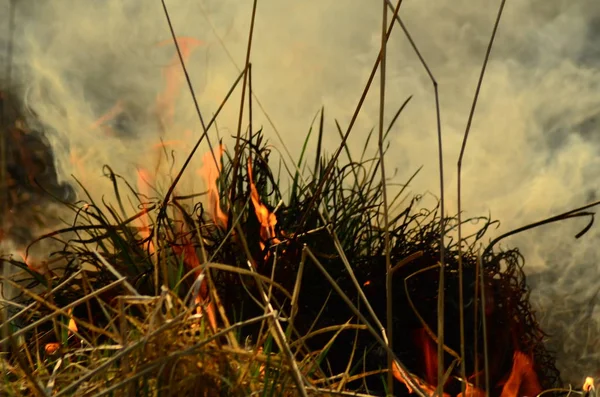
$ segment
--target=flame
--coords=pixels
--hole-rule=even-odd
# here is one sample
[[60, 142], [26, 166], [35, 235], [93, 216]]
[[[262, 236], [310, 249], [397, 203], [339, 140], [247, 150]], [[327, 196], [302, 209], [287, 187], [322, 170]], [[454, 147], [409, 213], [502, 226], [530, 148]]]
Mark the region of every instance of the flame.
[[[180, 64], [179, 55], [175, 53], [168, 65], [163, 69], [163, 73], [165, 84], [163, 91], [157, 95], [155, 106], [155, 113], [163, 120], [164, 124], [171, 125], [174, 118], [175, 102], [180, 93], [184, 83], [184, 79]], [[122, 100], [120, 98], [108, 111], [101, 116], [91, 125], [91, 129], [96, 129], [102, 127], [106, 135], [114, 135], [114, 133], [111, 128], [103, 125], [112, 120], [125, 111]], [[188, 61], [194, 49], [205, 44], [203, 41], [189, 37], [180, 37], [176, 38], [184, 64]], [[169, 39], [157, 43], [157, 46], [163, 46], [173, 44], [173, 40]]]
[[533, 361], [529, 356], [522, 352], [517, 350], [514, 354], [513, 359], [513, 366], [510, 374], [502, 390], [501, 397], [535, 396], [539, 394], [542, 390], [538, 380], [537, 375], [534, 370]]
[[251, 198], [255, 211], [256, 217], [261, 225], [260, 230], [260, 239], [261, 237], [260, 246], [263, 251], [267, 240], [274, 239], [275, 244], [280, 242], [275, 236], [275, 227], [277, 223], [277, 219], [274, 213], [271, 213], [265, 205], [261, 201], [256, 187], [253, 180], [251, 162], [248, 158], [248, 173], [251, 192]]
[[22, 251], [17, 251], [17, 254], [21, 257], [23, 261], [29, 269], [43, 275], [44, 274], [45, 274], [47, 269], [46, 269], [44, 265], [39, 265], [34, 263], [29, 259], [27, 258], [26, 254]]
[[[173, 252], [179, 257], [183, 257], [184, 264], [191, 270], [195, 270], [196, 277], [200, 277], [202, 273], [201, 263], [196, 253], [192, 240], [185, 224], [181, 219], [176, 219], [175, 226], [177, 233], [177, 243], [172, 246]], [[207, 302], [206, 313], [209, 323], [213, 330], [217, 330], [216, 313], [216, 309], [214, 303], [209, 300], [209, 295], [207, 281], [203, 279], [198, 292], [194, 299], [197, 306], [197, 311], [200, 315], [205, 313], [201, 305]]]
[[[152, 255], [155, 253], [155, 247], [153, 241], [150, 239], [152, 231], [150, 227], [151, 219], [148, 213], [148, 209], [145, 205], [142, 211], [142, 215], [138, 218], [138, 223], [140, 226], [138, 230], [139, 234], [142, 236], [143, 240], [148, 240], [147, 245], [148, 252]], [[147, 197], [149, 196], [149, 184], [151, 180], [149, 172], [145, 169], [138, 169], [138, 176], [137, 185], [140, 194]]]
[[[73, 308], [69, 308], [67, 311], [67, 315], [69, 316], [68, 327], [67, 325], [68, 333], [68, 337], [79, 331], [76, 323], [72, 315], [73, 311]], [[54, 342], [48, 343], [44, 346], [45, 353], [48, 355], [53, 355], [57, 353], [61, 346], [62, 346], [60, 342]]]
[[[414, 393], [413, 389], [404, 378], [407, 377], [411, 378], [425, 393], [428, 396], [433, 397], [436, 393], [436, 388], [419, 380], [419, 379], [407, 373], [400, 368], [398, 364], [394, 361], [392, 368], [392, 372], [394, 377], [399, 381], [404, 384], [410, 394]], [[444, 392], [442, 397], [450, 397], [450, 395]]]
[[425, 379], [430, 385], [437, 384], [437, 373], [438, 369], [437, 354], [437, 348], [435, 343], [429, 336], [424, 328], [422, 328], [416, 331], [416, 337], [417, 341], [422, 348], [425, 370]]
[[[163, 74], [165, 82], [165, 87], [162, 93], [157, 96], [156, 103], [156, 111], [158, 115], [162, 116], [162, 120], [168, 125], [171, 124], [174, 117], [175, 101], [180, 92], [184, 82], [184, 76], [182, 72], [179, 54], [176, 53], [173, 57], [168, 66], [163, 70]], [[189, 58], [193, 50], [199, 46], [204, 45], [204, 41], [189, 37], [180, 37], [176, 39], [184, 64]], [[166, 40], [158, 43], [158, 46], [173, 44], [173, 40]]]
[[594, 379], [591, 377], [586, 377], [582, 390], [587, 393], [588, 393], [595, 389]]
[[77, 332], [78, 332], [78, 328], [76, 323], [73, 317], [72, 316], [73, 308], [70, 308], [67, 313], [70, 317], [68, 324], [69, 335], [70, 334]]
[[[509, 376], [503, 385], [500, 397], [508, 397], [535, 396], [542, 392], [542, 388], [537, 377], [531, 357], [522, 352], [517, 350], [513, 356], [513, 365]], [[433, 385], [437, 383], [437, 365], [435, 345], [428, 336], [423, 328], [417, 331], [416, 336], [423, 348], [425, 367], [425, 382], [421, 381], [417, 378], [409, 374], [404, 373], [398, 365], [394, 362], [393, 369], [393, 374], [395, 378], [406, 386], [411, 395], [413, 390], [404, 379], [406, 377], [411, 377], [428, 396], [433, 396], [437, 390]], [[482, 397], [486, 395], [484, 391], [470, 384], [467, 383], [464, 396], [460, 393], [458, 397]], [[592, 387], [593, 381], [590, 377], [584, 385], [584, 389]], [[444, 397], [449, 396], [445, 392]]]
[[[465, 395], [464, 397], [485, 397], [486, 393], [482, 390], [476, 387], [469, 383], [467, 383], [465, 389]], [[461, 394], [460, 392], [457, 397], [463, 397], [462, 392]]]
[[53, 355], [59, 350], [60, 346], [60, 344], [56, 342], [52, 343], [49, 343], [45, 345], [44, 349], [46, 354], [49, 355]]
[[202, 158], [203, 164], [201, 168], [196, 173], [203, 178], [207, 186], [208, 192], [208, 198], [209, 210], [213, 217], [213, 221], [218, 225], [224, 228], [227, 228], [228, 219], [227, 215], [222, 210], [220, 204], [219, 192], [217, 188], [217, 180], [221, 171], [221, 158], [225, 150], [222, 144], [212, 152], [205, 153]]
[[114, 131], [109, 127], [103, 125], [112, 120], [122, 113], [124, 112], [124, 108], [122, 100], [118, 100], [110, 109], [93, 123], [91, 127], [92, 130], [102, 127], [102, 129], [106, 135], [110, 136], [114, 136]]

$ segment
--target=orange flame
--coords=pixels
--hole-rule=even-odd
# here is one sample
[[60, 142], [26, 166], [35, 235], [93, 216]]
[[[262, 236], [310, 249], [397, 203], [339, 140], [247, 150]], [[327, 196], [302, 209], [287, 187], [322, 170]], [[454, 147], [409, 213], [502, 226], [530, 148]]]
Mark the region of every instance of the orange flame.
[[[542, 392], [542, 388], [537, 377], [531, 357], [520, 351], [515, 351], [513, 358], [513, 365], [510, 374], [504, 384], [502, 390], [500, 397], [535, 396]], [[417, 337], [421, 340], [425, 357], [426, 371], [426, 382], [423, 382], [412, 376], [403, 372], [395, 362], [393, 366], [393, 374], [395, 378], [406, 386], [411, 395], [414, 391], [405, 380], [402, 375], [411, 377], [427, 395], [431, 396], [436, 392], [436, 388], [430, 385], [437, 383], [437, 365], [434, 348], [431, 344], [424, 330], [418, 330]], [[486, 395], [484, 391], [470, 384], [466, 384], [465, 396], [460, 393], [458, 397], [482, 397]], [[593, 387], [593, 380], [589, 381], [587, 378], [584, 387], [584, 391]], [[445, 392], [444, 397], [449, 396]]]
[[[394, 362], [392, 368], [392, 372], [394, 377], [399, 381], [405, 385], [408, 390], [409, 394], [414, 393], [414, 390], [408, 383], [403, 377], [408, 377], [412, 378], [415, 383], [424, 391], [427, 396], [434, 396], [436, 393], [436, 388], [423, 382], [402, 370], [396, 362]], [[444, 392], [442, 397], [450, 397], [450, 395]]]
[[[138, 219], [140, 226], [138, 230], [140, 234], [144, 240], [148, 239], [148, 245], [147, 247], [150, 254], [151, 255], [155, 253], [155, 249], [153, 241], [150, 239], [151, 233], [150, 223], [151, 223], [150, 215], [148, 213], [148, 208], [144, 206], [142, 211], [142, 215]], [[144, 169], [140, 169], [138, 172], [138, 180], [137, 182], [139, 193], [144, 196], [149, 197], [149, 185], [151, 178], [148, 171]]]
[[501, 397], [517, 397], [522, 395], [529, 396], [537, 396], [542, 390], [535, 372], [532, 359], [527, 355], [520, 351], [515, 351], [513, 358], [513, 366], [508, 379], [504, 385], [502, 390]]
[[[157, 95], [155, 107], [155, 112], [162, 117], [162, 119], [167, 125], [171, 125], [174, 117], [175, 101], [183, 87], [184, 81], [183, 74], [180, 63], [179, 56], [177, 52], [172, 58], [168, 65], [163, 70], [163, 74], [165, 82], [165, 86], [163, 91]], [[103, 127], [104, 132], [108, 135], [112, 135], [115, 133], [109, 128], [103, 125], [125, 111], [122, 100], [119, 99], [106, 113], [101, 116], [91, 125], [91, 129]], [[181, 37], [176, 39], [180, 49], [183, 62], [186, 63], [189, 59], [193, 50], [198, 47], [205, 44], [203, 41], [189, 37]], [[173, 45], [173, 39], [168, 39], [158, 43], [157, 46]]]
[[429, 336], [424, 328], [422, 328], [416, 331], [416, 337], [417, 341], [422, 348], [425, 371], [425, 379], [428, 383], [433, 385], [437, 383], [437, 373], [438, 369], [437, 352], [437, 348], [435, 343]]
[[114, 135], [114, 131], [109, 127], [103, 125], [112, 120], [125, 111], [124, 109], [122, 100], [118, 100], [110, 109], [93, 123], [91, 127], [92, 130], [102, 127], [102, 129], [106, 135], [110, 136]]
[[[485, 397], [486, 393], [482, 390], [476, 387], [471, 384], [467, 383], [465, 389], [465, 395], [464, 397]], [[457, 397], [463, 397], [462, 392], [461, 394], [460, 392]]]
[[275, 238], [275, 227], [277, 223], [277, 219], [274, 213], [271, 213], [265, 205], [261, 202], [259, 194], [253, 180], [251, 162], [248, 158], [248, 173], [251, 192], [251, 198], [255, 211], [256, 217], [261, 225], [260, 232], [260, 246], [264, 251], [266, 241], [273, 239], [276, 243], [281, 242]]
[[46, 354], [48, 355], [52, 355], [56, 353], [59, 349], [60, 348], [60, 344], [55, 342], [51, 343], [49, 343], [45, 345], [44, 349]]
[[206, 152], [202, 158], [203, 164], [201, 168], [196, 173], [203, 178], [207, 186], [208, 192], [208, 197], [209, 211], [213, 217], [213, 221], [218, 225], [224, 228], [227, 227], [228, 217], [222, 210], [220, 204], [219, 192], [217, 188], [217, 180], [221, 171], [221, 158], [225, 150], [222, 144], [212, 152]]
[[[189, 232], [183, 221], [180, 219], [175, 221], [175, 227], [177, 231], [178, 243], [172, 246], [173, 252], [179, 257], [183, 257], [184, 264], [191, 270], [195, 270], [196, 277], [199, 277], [202, 273], [201, 263], [196, 253], [192, 240], [189, 236]], [[197, 307], [197, 312], [200, 314], [204, 313], [201, 304], [208, 302], [206, 310], [206, 314], [208, 318], [209, 323], [213, 330], [217, 330], [216, 314], [216, 310], [213, 302], [209, 301], [209, 295], [208, 286], [206, 280], [202, 280], [197, 296], [193, 297]]]
[[[165, 82], [165, 87], [163, 92], [157, 96], [156, 105], [157, 114], [162, 115], [163, 120], [167, 125], [171, 123], [174, 117], [175, 101], [180, 92], [184, 82], [184, 78], [179, 57], [176, 53], [167, 67], [163, 71]], [[203, 41], [189, 37], [179, 37], [177, 41], [181, 54], [184, 63], [186, 63], [194, 49], [204, 44]], [[173, 40], [164, 40], [157, 45], [161, 46], [173, 44]]]
[[73, 308], [70, 308], [67, 313], [68, 313], [70, 317], [69, 319], [68, 326], [69, 334], [71, 334], [79, 331], [76, 323], [73, 317], [72, 316]]
[[27, 257], [24, 252], [20, 251], [17, 251], [18, 254], [22, 259], [29, 269], [34, 271], [40, 274], [45, 274], [45, 270], [46, 270], [43, 266], [36, 264], [35, 264], [30, 260]]

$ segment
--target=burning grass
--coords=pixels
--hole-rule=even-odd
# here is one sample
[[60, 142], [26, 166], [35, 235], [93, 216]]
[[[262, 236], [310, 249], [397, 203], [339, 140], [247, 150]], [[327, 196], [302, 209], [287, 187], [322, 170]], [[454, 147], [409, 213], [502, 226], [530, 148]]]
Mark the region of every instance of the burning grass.
[[[125, 180], [106, 165], [103, 172], [113, 185], [112, 197], [93, 197], [82, 183], [79, 202], [41, 185], [32, 171], [24, 178], [35, 191], [50, 193], [70, 211], [72, 223], [35, 239], [20, 255], [2, 257], [5, 273], [2, 292], [15, 292], [5, 304], [2, 339], [2, 392], [7, 395], [197, 395], [202, 396], [383, 395], [396, 383], [398, 393], [432, 397], [437, 386], [444, 396], [535, 396], [560, 387], [559, 375], [528, 301], [528, 290], [523, 271], [524, 259], [517, 249], [496, 249], [499, 238], [485, 245], [485, 233], [497, 223], [487, 218], [466, 219], [445, 215], [443, 197], [438, 206], [423, 209], [422, 196], [414, 196], [405, 188], [388, 200], [382, 162], [387, 135], [408, 101], [397, 112], [384, 135], [381, 121], [378, 154], [352, 153], [346, 143], [360, 104], [346, 133], [338, 129], [343, 142], [332, 157], [322, 154], [324, 110], [318, 128], [311, 129], [297, 164], [271, 164], [272, 149], [260, 131], [241, 134], [241, 117], [233, 152], [220, 143], [203, 156], [203, 166], [196, 171], [208, 190], [201, 193], [179, 192], [178, 182], [188, 163], [174, 176], [166, 190], [158, 185], [156, 172], [140, 168], [136, 181]], [[176, 72], [177, 62], [171, 62], [165, 71], [166, 88], [157, 100], [155, 114], [161, 128], [169, 128], [174, 116], [174, 102], [183, 80]], [[202, 43], [193, 39], [175, 39], [179, 60], [183, 66], [192, 48]], [[32, 261], [28, 253], [41, 245], [60, 247], [41, 262]], [[515, 231], [572, 217], [589, 216], [588, 206]], [[250, 36], [245, 68], [231, 91], [243, 77], [243, 95], [250, 84]], [[101, 127], [124, 110], [118, 103], [94, 125]], [[309, 164], [305, 155], [313, 133], [317, 134], [317, 153]], [[480, 225], [474, 234], [452, 238], [465, 223]], [[193, 157], [201, 141], [206, 137], [218, 114], [204, 127], [204, 135], [188, 156]], [[181, 153], [168, 153], [168, 142], [160, 142], [166, 161]], [[30, 157], [20, 156], [10, 176]], [[594, 393], [593, 382], [586, 381], [583, 393]], [[376, 63], [367, 90], [384, 54]]]
[[[378, 395], [385, 391], [385, 345], [352, 279], [356, 279], [377, 318], [386, 319], [385, 256], [381, 203], [383, 183], [377, 180], [379, 161], [362, 153], [359, 159], [336, 163], [316, 207], [311, 205], [313, 188], [323, 182], [328, 159], [318, 155], [315, 168], [300, 174], [269, 167], [270, 148], [260, 132], [242, 142], [237, 157], [221, 145], [206, 155], [200, 173], [209, 190], [198, 195], [180, 196], [175, 188], [169, 201], [154, 184], [150, 174], [142, 170], [136, 187], [106, 168], [106, 176], [114, 182], [114, 197], [63, 203], [74, 213], [74, 224], [47, 234], [33, 242], [30, 248], [49, 239], [62, 246], [42, 272], [18, 258], [4, 258], [5, 266], [16, 266], [21, 271], [5, 282], [20, 293], [10, 303], [2, 344], [9, 348], [3, 357], [4, 387], [8, 394], [97, 395], [111, 394], [246, 395], [259, 392], [265, 395], [342, 395], [349, 392]], [[558, 385], [558, 375], [529, 305], [519, 250], [498, 251], [486, 250], [480, 262], [477, 254], [486, 230], [495, 224], [483, 218], [463, 221], [481, 223], [479, 232], [463, 240], [464, 297], [473, 304], [464, 310], [467, 325], [468, 385], [477, 393], [488, 379], [491, 395], [505, 395], [509, 387], [517, 391], [509, 395], [535, 394]], [[436, 338], [436, 304], [439, 263], [439, 209], [419, 209], [420, 196], [410, 198], [404, 190], [390, 201], [397, 214], [389, 223], [391, 258], [394, 265], [394, 352], [405, 368], [396, 367], [395, 378], [405, 384], [401, 371], [428, 395], [437, 383]], [[458, 244], [448, 238], [446, 248], [446, 368], [456, 368], [460, 340], [457, 330], [458, 299], [457, 266]], [[450, 371], [444, 391], [455, 395], [461, 391], [460, 377]], [[491, 361], [485, 362], [483, 328], [487, 320], [488, 336]], [[289, 175], [291, 187], [286, 195], [280, 188]], [[456, 218], [444, 219], [451, 231], [457, 227]], [[134, 216], [125, 216], [131, 206], [137, 210]], [[307, 166], [303, 157], [298, 162], [299, 170]], [[237, 184], [234, 196], [230, 194], [234, 178]]]

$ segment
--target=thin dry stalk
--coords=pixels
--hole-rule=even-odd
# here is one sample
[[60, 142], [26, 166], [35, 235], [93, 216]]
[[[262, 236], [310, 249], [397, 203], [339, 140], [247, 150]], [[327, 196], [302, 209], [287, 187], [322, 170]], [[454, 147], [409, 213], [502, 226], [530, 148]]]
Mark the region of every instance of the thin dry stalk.
[[[358, 328], [355, 333], [355, 336], [350, 357], [349, 357], [347, 366], [343, 374], [342, 373], [342, 378], [337, 388], [337, 391], [342, 391], [342, 390], [350, 379], [350, 373], [354, 357], [356, 351], [359, 333]], [[390, 370], [390, 368], [387, 369]]]
[[[388, 26], [387, 5], [385, 0], [384, 0], [382, 12], [381, 42], [380, 89], [379, 124], [378, 144], [380, 163], [382, 190], [383, 205], [384, 239], [384, 247], [386, 266], [386, 313], [387, 321], [386, 326], [388, 347], [393, 351], [393, 313], [392, 268], [390, 254], [390, 241], [387, 191], [384, 152], [384, 124], [385, 102], [386, 66], [387, 45], [386, 34]], [[388, 353], [387, 360], [387, 366], [388, 370], [387, 379], [387, 386], [389, 394], [393, 394], [394, 388], [393, 359], [392, 355]], [[398, 8], [402, 2], [399, 0]]]
[[489, 371], [489, 364], [488, 345], [485, 341], [487, 340], [488, 333], [487, 332], [487, 322], [485, 310], [486, 306], [485, 279], [485, 272], [483, 266], [483, 262], [479, 254], [477, 266], [481, 269], [479, 271], [481, 286], [480, 284], [481, 298], [481, 307], [482, 327], [484, 338], [483, 348], [484, 352], [484, 364], [485, 380], [485, 384], [486, 396], [489, 397], [490, 388]]
[[[244, 107], [247, 83], [250, 67], [250, 60], [255, 22], [256, 18], [256, 12], [258, 0], [254, 0], [253, 3], [252, 14], [250, 24], [245, 61], [245, 67], [246, 73], [244, 73], [240, 106], [236, 137], [234, 160], [232, 174], [232, 181], [230, 187], [230, 203], [234, 203], [235, 194], [237, 183], [238, 169], [240, 165], [239, 160], [241, 159], [240, 150], [241, 131], [244, 111]], [[230, 208], [230, 219], [233, 209], [233, 204]]]
[[[459, 242], [458, 249], [459, 303], [460, 310], [459, 315], [460, 337], [460, 347], [462, 360], [461, 361], [461, 378], [466, 379], [465, 343], [464, 304], [463, 277], [462, 244], [462, 173], [462, 164], [464, 157], [466, 146], [479, 96], [485, 73], [497, 31], [502, 15], [506, 0], [502, 0], [497, 15], [493, 30], [488, 45], [478, 81], [464, 134], [457, 165], [457, 193], [458, 240]], [[466, 388], [466, 384], [461, 382], [462, 392], [465, 396]], [[486, 387], [486, 392], [489, 397], [489, 392]]]
[[[393, 18], [399, 23], [414, 51], [428, 75], [432, 83], [434, 91], [437, 128], [438, 154], [440, 189], [440, 208], [441, 212], [440, 229], [440, 261], [441, 267], [439, 275], [438, 300], [438, 381], [437, 394], [441, 396], [443, 387], [441, 381], [443, 377], [444, 357], [444, 309], [445, 303], [444, 299], [445, 285], [445, 205], [444, 178], [443, 153], [443, 147], [441, 121], [441, 112], [440, 108], [438, 84], [427, 63], [422, 56], [411, 35], [408, 31], [403, 22], [396, 12]], [[391, 0], [386, 0], [388, 7], [392, 7]]]

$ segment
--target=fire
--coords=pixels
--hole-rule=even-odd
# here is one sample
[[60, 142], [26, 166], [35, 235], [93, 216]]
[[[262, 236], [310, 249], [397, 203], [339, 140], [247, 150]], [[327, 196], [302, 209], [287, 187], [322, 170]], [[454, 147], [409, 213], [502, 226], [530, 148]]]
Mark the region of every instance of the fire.
[[48, 270], [46, 266], [37, 264], [35, 263], [30, 259], [29, 259], [23, 251], [17, 251], [17, 253], [22, 259], [29, 269], [43, 275]]
[[[464, 397], [485, 397], [486, 393], [482, 390], [476, 387], [469, 383], [467, 383], [465, 389], [465, 395]], [[461, 393], [457, 396], [459, 397], [463, 397]]]
[[119, 99], [111, 109], [110, 109], [103, 115], [94, 122], [91, 127], [92, 130], [99, 128], [103, 128], [102, 129], [106, 135], [110, 136], [114, 135], [114, 131], [110, 127], [104, 126], [105, 123], [114, 119], [120, 114], [124, 112], [123, 102]]
[[[423, 382], [409, 374], [406, 374], [399, 366], [395, 361], [392, 367], [392, 371], [395, 378], [399, 381], [405, 385], [408, 390], [409, 394], [415, 393], [413, 389], [405, 380], [403, 376], [404, 375], [408, 377], [412, 377], [415, 383], [429, 396], [434, 396], [436, 393], [436, 388], [424, 382]], [[443, 397], [450, 397], [449, 393], [443, 393]]]
[[[76, 322], [72, 316], [73, 308], [69, 308], [67, 312], [69, 319], [67, 327], [68, 331], [68, 335], [69, 337], [75, 333], [79, 331]], [[53, 355], [57, 353], [60, 349], [62, 345], [60, 342], [53, 342], [45, 344], [44, 349], [46, 355]]]
[[[144, 209], [142, 211], [142, 216], [138, 217], [138, 222], [140, 226], [138, 230], [140, 234], [144, 240], [148, 239], [147, 246], [148, 251], [152, 256], [155, 252], [154, 244], [150, 238], [152, 232], [150, 227], [151, 219], [147, 209], [144, 205]], [[146, 197], [150, 196], [149, 195], [149, 185], [151, 178], [148, 171], [144, 169], [140, 169], [138, 172], [138, 179], [137, 183], [140, 194]]]
[[582, 390], [587, 393], [588, 393], [594, 390], [595, 388], [594, 379], [591, 377], [586, 377]]
[[[163, 70], [163, 74], [165, 86], [162, 92], [157, 95], [154, 112], [158, 115], [165, 125], [170, 126], [173, 122], [175, 110], [175, 102], [181, 91], [185, 80], [182, 71], [178, 54], [175, 53], [168, 65]], [[114, 132], [108, 127], [103, 125], [112, 120], [125, 111], [122, 100], [118, 100], [106, 113], [101, 116], [91, 125], [91, 129], [102, 128], [107, 135], [113, 135]], [[181, 54], [184, 63], [187, 63], [194, 49], [204, 44], [204, 41], [189, 37], [178, 37], [177, 41]], [[173, 45], [173, 41], [170, 39], [159, 42], [157, 46]]]
[[[502, 391], [499, 397], [510, 397], [535, 396], [542, 392], [542, 388], [540, 384], [531, 358], [523, 352], [516, 350], [513, 356], [513, 365], [510, 374], [502, 387]], [[424, 330], [419, 330], [416, 337], [421, 340], [426, 367], [426, 382], [422, 382], [415, 378], [416, 383], [430, 396], [434, 395], [436, 391], [437, 377], [437, 368], [436, 345], [428, 337]], [[458, 397], [482, 397], [486, 395], [485, 391], [467, 383], [464, 396], [460, 393]], [[393, 368], [393, 374], [396, 379], [404, 384], [412, 395], [413, 392], [412, 388], [407, 383], [402, 376], [403, 372], [395, 362]], [[589, 384], [593, 384], [593, 380], [589, 381], [587, 378], [584, 387], [584, 391], [590, 388]], [[448, 394], [444, 393], [444, 397], [449, 396]]]
[[71, 334], [79, 331], [76, 323], [73, 317], [72, 316], [73, 308], [70, 308], [68, 311], [69, 317], [70, 315], [68, 326], [69, 334]]
[[203, 178], [207, 186], [208, 192], [208, 201], [209, 209], [215, 223], [223, 228], [227, 228], [228, 217], [222, 210], [220, 204], [219, 192], [217, 186], [217, 180], [221, 171], [221, 158], [225, 150], [222, 144], [212, 152], [205, 153], [202, 158], [203, 164], [201, 168], [196, 173]]
[[189, 270], [194, 270], [198, 280], [202, 280], [197, 294], [194, 298], [198, 313], [203, 314], [204, 312], [200, 305], [207, 303], [206, 313], [209, 323], [213, 330], [217, 330], [216, 315], [216, 309], [213, 302], [210, 302], [207, 281], [202, 277], [202, 272], [201, 263], [198, 257], [189, 232], [184, 222], [180, 219], [175, 222], [176, 227], [177, 241], [172, 247], [174, 253], [179, 257], [183, 257], [184, 263]]
[[416, 333], [416, 338], [419, 344], [422, 348], [425, 370], [426, 368], [425, 379], [428, 383], [433, 385], [437, 383], [437, 373], [438, 369], [437, 354], [437, 347], [435, 343], [429, 336], [424, 328], [420, 328]]
[[[185, 81], [183, 75], [180, 62], [179, 55], [175, 54], [167, 67], [163, 70], [163, 74], [165, 83], [165, 88], [163, 92], [157, 96], [156, 105], [156, 110], [157, 114], [162, 116], [162, 120], [166, 125], [170, 125], [174, 117], [175, 109], [175, 101], [178, 96]], [[203, 41], [189, 37], [179, 37], [177, 41], [181, 54], [184, 63], [186, 63], [194, 49], [204, 44]], [[166, 40], [157, 44], [161, 46], [174, 44], [172, 40]]]
[[510, 374], [502, 390], [501, 397], [535, 396], [539, 394], [542, 390], [535, 372], [532, 359], [527, 355], [520, 351], [515, 351], [513, 358], [513, 366]]
[[256, 216], [261, 226], [260, 229], [260, 239], [261, 237], [260, 246], [263, 251], [265, 247], [265, 242], [274, 239], [274, 242], [278, 243], [279, 241], [275, 236], [275, 227], [277, 223], [277, 219], [274, 213], [271, 213], [265, 205], [261, 201], [256, 187], [253, 180], [251, 162], [249, 158], [248, 163], [248, 172], [251, 194], [251, 198], [255, 211]]
[[44, 349], [46, 354], [49, 355], [54, 355], [60, 348], [60, 344], [55, 342], [51, 343], [49, 343], [45, 345]]

